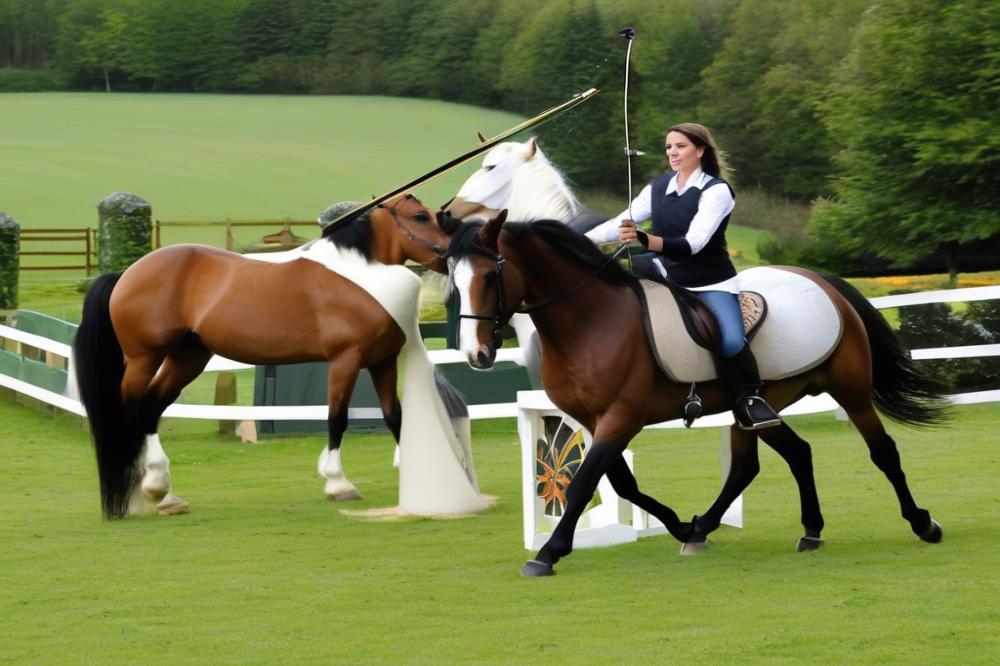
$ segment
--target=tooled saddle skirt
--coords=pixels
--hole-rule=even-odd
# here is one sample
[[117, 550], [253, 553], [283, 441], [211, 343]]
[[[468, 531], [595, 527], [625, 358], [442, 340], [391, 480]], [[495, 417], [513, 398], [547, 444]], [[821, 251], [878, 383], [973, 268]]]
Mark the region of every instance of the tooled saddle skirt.
[[[813, 281], [799, 274], [777, 268], [757, 267], [740, 273], [741, 297], [746, 331], [763, 380], [776, 380], [800, 374], [822, 363], [834, 350], [842, 335], [843, 323], [839, 312], [824, 290]], [[676, 293], [669, 287], [651, 280], [641, 280], [640, 292], [648, 339], [662, 371], [672, 380], [678, 382], [696, 382], [709, 381], [717, 377], [715, 361], [709, 348], [716, 334], [714, 321], [684, 312], [688, 297]]]

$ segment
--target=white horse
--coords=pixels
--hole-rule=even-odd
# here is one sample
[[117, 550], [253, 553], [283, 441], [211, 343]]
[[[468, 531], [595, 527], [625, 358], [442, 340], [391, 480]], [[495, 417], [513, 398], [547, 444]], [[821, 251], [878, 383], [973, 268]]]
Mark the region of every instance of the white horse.
[[446, 205], [445, 211], [455, 218], [465, 221], [479, 220], [486, 221], [496, 216], [503, 209], [507, 210], [509, 219], [524, 221], [546, 219], [560, 221], [582, 233], [607, 219], [585, 209], [569, 187], [563, 175], [549, 160], [538, 145], [534, 137], [523, 143], [507, 142], [499, 144], [485, 155], [482, 167], [468, 178], [452, 201]]
[[[587, 210], [573, 193], [562, 174], [545, 155], [534, 137], [525, 142], [503, 142], [485, 154], [482, 167], [469, 177], [452, 200], [444, 208], [445, 212], [462, 221], [488, 221], [496, 217], [505, 208], [508, 212], [508, 219], [522, 221], [557, 220], [582, 234], [608, 218]], [[534, 387], [540, 387], [540, 346], [534, 325], [528, 314], [514, 314], [509, 323], [516, 333], [526, 369]], [[486, 141], [480, 133], [480, 142]]]

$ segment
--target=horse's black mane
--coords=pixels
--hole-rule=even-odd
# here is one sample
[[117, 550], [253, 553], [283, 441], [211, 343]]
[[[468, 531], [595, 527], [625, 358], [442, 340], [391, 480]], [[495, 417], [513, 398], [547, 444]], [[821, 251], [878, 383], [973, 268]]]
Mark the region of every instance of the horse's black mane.
[[568, 258], [579, 264], [588, 271], [599, 271], [598, 276], [613, 284], [635, 285], [638, 279], [616, 260], [610, 260], [590, 239], [561, 222], [550, 220], [542, 220], [528, 223], [509, 223], [503, 226], [514, 238], [514, 243], [519, 243], [525, 238], [533, 235], [539, 238]]
[[474, 221], [461, 224], [452, 235], [447, 255], [448, 258], [460, 259], [475, 251], [478, 246], [478, 233], [484, 223], [479, 221]]
[[[638, 279], [617, 261], [609, 259], [590, 239], [561, 222], [549, 220], [541, 220], [532, 222], [507, 222], [502, 228], [512, 236], [511, 243], [516, 244], [531, 236], [537, 237], [569, 259], [588, 271], [597, 273], [599, 277], [611, 283], [635, 286]], [[449, 250], [449, 257], [459, 259], [475, 251], [478, 244], [478, 231], [483, 223], [466, 223], [453, 235]]]
[[374, 234], [369, 216], [367, 213], [347, 222], [328, 227], [322, 231], [322, 237], [340, 248], [356, 250], [364, 256], [370, 263], [373, 259], [372, 254], [372, 247], [374, 243]]

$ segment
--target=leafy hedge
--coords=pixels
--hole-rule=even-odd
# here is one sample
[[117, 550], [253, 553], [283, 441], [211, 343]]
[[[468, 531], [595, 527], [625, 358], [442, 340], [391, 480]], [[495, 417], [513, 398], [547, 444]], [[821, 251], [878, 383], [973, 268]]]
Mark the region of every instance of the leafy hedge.
[[32, 70], [9, 68], [0, 68], [0, 93], [15, 92], [43, 92], [64, 90], [66, 86], [65, 79], [53, 70]]
[[107, 272], [124, 270], [132, 263], [151, 251], [151, 207], [149, 203], [134, 194], [118, 192], [108, 196], [98, 204], [99, 219], [98, 242], [100, 271]]
[[[1000, 301], [991, 300], [970, 302], [961, 317], [946, 303], [938, 303], [910, 306], [900, 308], [900, 327], [897, 334], [909, 349], [991, 344], [1000, 342]], [[957, 392], [985, 390], [1000, 388], [1000, 357], [979, 357], [972, 358], [924, 360], [918, 361], [918, 367], [929, 376]]]
[[5, 213], [0, 212], [0, 310], [15, 310], [18, 306], [18, 283], [20, 240], [20, 228], [16, 221]]

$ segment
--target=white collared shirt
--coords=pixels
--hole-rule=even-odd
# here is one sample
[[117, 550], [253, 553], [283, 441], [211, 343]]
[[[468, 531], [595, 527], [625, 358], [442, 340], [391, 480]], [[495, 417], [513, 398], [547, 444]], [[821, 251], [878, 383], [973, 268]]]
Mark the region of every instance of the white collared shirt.
[[[728, 187], [724, 186], [716, 186], [704, 191], [699, 201], [698, 210], [691, 222], [685, 237], [694, 255], [702, 250], [719, 227], [721, 223], [732, 211], [735, 205], [734, 199]], [[617, 240], [619, 227], [623, 219], [632, 219], [638, 224], [650, 218], [652, 213], [651, 185], [647, 184], [633, 201], [629, 209], [623, 211], [615, 217], [587, 232], [586, 236], [596, 243], [603, 243]], [[712, 178], [699, 167], [689, 177], [683, 188], [678, 189], [678, 178], [676, 174], [672, 177], [666, 189], [665, 196], [675, 192], [680, 196], [691, 187], [702, 189]]]

